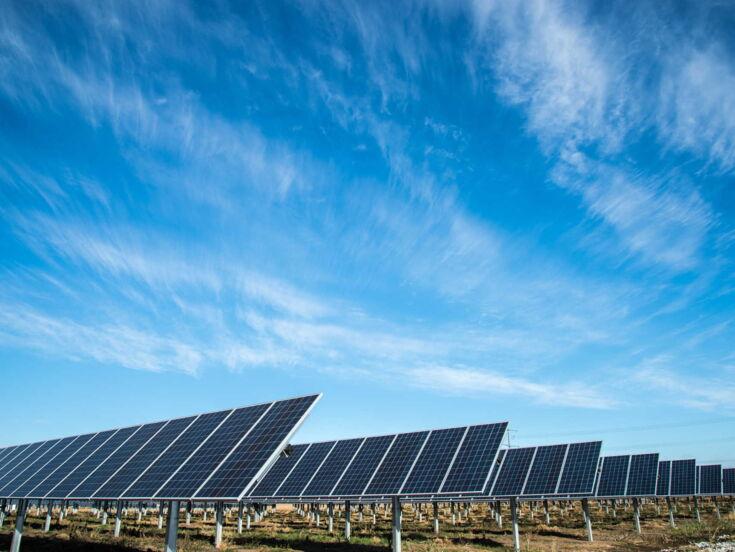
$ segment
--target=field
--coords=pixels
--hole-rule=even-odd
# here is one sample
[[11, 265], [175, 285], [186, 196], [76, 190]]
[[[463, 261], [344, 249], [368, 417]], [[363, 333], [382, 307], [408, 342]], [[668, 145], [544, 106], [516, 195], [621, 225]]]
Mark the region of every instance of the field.
[[[715, 542], [723, 536], [735, 535], [735, 517], [727, 504], [722, 505], [722, 520], [717, 519], [710, 503], [702, 505], [702, 523], [696, 522], [686, 503], [679, 504], [676, 529], [668, 527], [665, 506], [658, 516], [653, 504], [643, 505], [642, 536], [635, 534], [631, 511], [618, 506], [616, 517], [593, 502], [591, 506], [595, 543], [587, 543], [580, 506], [563, 513], [552, 507], [551, 525], [545, 526], [543, 513], [539, 508], [532, 517], [529, 505], [524, 505], [521, 516], [521, 538], [523, 551], [571, 551], [594, 550], [603, 551], [685, 549], [693, 542]], [[390, 517], [379, 511], [374, 524], [368, 507], [361, 522], [356, 511], [352, 517], [353, 538], [349, 544], [342, 539], [343, 518], [335, 519], [335, 535], [328, 535], [324, 514], [319, 528], [289, 507], [282, 506], [239, 536], [236, 532], [236, 513], [232, 511], [226, 519], [222, 550], [230, 551], [381, 552], [390, 548]], [[139, 523], [133, 511], [124, 519], [121, 538], [113, 539], [113, 517], [106, 526], [89, 510], [83, 509], [59, 522], [55, 518], [49, 533], [43, 532], [44, 514], [31, 509], [26, 521], [22, 551], [158, 551], [163, 549], [164, 530], [157, 527], [157, 514], [151, 510]], [[452, 526], [448, 510], [442, 510], [439, 537], [432, 533], [430, 516], [421, 520], [409, 505], [403, 508], [403, 549], [410, 552], [512, 550], [512, 538], [505, 511], [503, 527], [499, 529], [483, 504], [472, 507], [469, 517]], [[198, 510], [187, 528], [182, 517], [179, 529], [179, 550], [187, 552], [213, 550], [212, 540], [214, 532], [213, 515], [205, 521]], [[0, 549], [8, 550], [15, 517], [9, 516], [0, 532]]]

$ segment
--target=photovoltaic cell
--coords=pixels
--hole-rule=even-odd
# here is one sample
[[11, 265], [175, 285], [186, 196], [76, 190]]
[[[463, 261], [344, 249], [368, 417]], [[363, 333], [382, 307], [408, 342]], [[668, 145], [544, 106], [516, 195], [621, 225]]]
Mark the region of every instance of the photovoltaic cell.
[[626, 496], [637, 497], [655, 496], [656, 492], [658, 463], [659, 453], [652, 453], [650, 454], [641, 454], [631, 456]]
[[53, 454], [49, 454], [56, 448], [60, 441], [59, 439], [43, 442], [33, 453], [28, 456], [28, 459], [16, 465], [8, 474], [4, 479], [4, 483], [0, 489], [0, 496], [9, 497], [9, 493], [34, 473], [38, 469], [50, 459]]
[[716, 465], [705, 465], [699, 466], [700, 471], [699, 490], [699, 494], [704, 495], [722, 495], [722, 466], [718, 464]]
[[539, 446], [523, 493], [525, 495], [538, 496], [551, 495], [556, 492], [556, 488], [561, 472], [563, 462], [568, 445], [562, 443], [561, 445]]
[[491, 469], [507, 427], [507, 423], [471, 426], [466, 434], [446, 479], [440, 490], [441, 493], [459, 493], [482, 492], [489, 476]]
[[40, 469], [29, 479], [21, 486], [11, 493], [12, 496], [19, 497], [30, 497], [39, 498], [44, 495], [32, 494], [33, 491], [52, 474], [60, 468], [66, 461], [77, 453], [95, 434], [89, 434], [80, 436], [72, 441], [67, 447], [57, 454], [55, 458]]
[[602, 497], [621, 497], [626, 495], [626, 485], [630, 460], [630, 455], [614, 456], [604, 457], [602, 463], [602, 468], [598, 485], [597, 496]]
[[569, 445], [557, 491], [558, 495], [591, 494], [594, 489], [595, 476], [601, 448], [601, 441], [582, 443], [576, 443]]
[[669, 496], [670, 492], [670, 483], [671, 461], [659, 461], [658, 473], [656, 491], [656, 496]]
[[294, 467], [298, 464], [304, 453], [308, 449], [310, 445], [306, 444], [301, 444], [292, 446], [291, 453], [287, 456], [281, 455], [274, 465], [249, 494], [249, 496], [258, 497], [269, 497], [274, 495], [285, 479]]
[[98, 498], [113, 498], [120, 497], [135, 481], [178, 436], [195, 420], [195, 416], [177, 419], [166, 422], [161, 430], [146, 444], [131, 457], [101, 488], [96, 491], [94, 496]]
[[315, 472], [324, 461], [335, 445], [335, 441], [329, 442], [314, 443], [304, 454], [303, 457], [296, 467], [283, 482], [276, 492], [277, 496], [284, 496], [299, 497], [313, 476]]
[[9, 447], [5, 447], [0, 453], [0, 469], [1, 471], [4, 466], [4, 465], [9, 457], [10, 457], [17, 447], [18, 446], [13, 446]]
[[319, 397], [317, 395], [276, 402], [273, 406], [246, 437], [229, 455], [196, 494], [196, 498], [240, 498], [249, 488], [255, 479], [274, 456], [293, 433]]
[[672, 461], [671, 468], [670, 496], [692, 496], [697, 493], [695, 492], [696, 484], [696, 462], [693, 458], [686, 460], [678, 460]]
[[362, 438], [339, 441], [317, 472], [312, 480], [302, 494], [302, 496], [311, 496], [313, 497], [329, 495], [332, 490], [354, 456], [363, 440]]
[[267, 411], [271, 404], [265, 404], [238, 409], [205, 441], [199, 450], [194, 453], [156, 495], [157, 497], [174, 498], [186, 498], [192, 496], [208, 476], [247, 433], [252, 430], [253, 426]]
[[364, 494], [369, 495], [382, 495], [395, 494], [399, 492], [406, 478], [429, 434], [429, 431], [418, 432], [401, 434], [397, 436], [392, 446], [375, 473]]
[[221, 411], [200, 415], [180, 436], [143, 474], [122, 496], [130, 498], [142, 498], [154, 496], [156, 492], [174, 472], [189, 456], [200, 443], [209, 436], [231, 411]]
[[20, 464], [24, 462], [26, 458], [30, 458], [34, 452], [42, 443], [33, 443], [19, 446], [10, 454], [8, 456], [5, 464], [0, 472], [0, 488], [4, 486], [9, 481], [10, 473]]
[[507, 450], [491, 493], [492, 497], [520, 496], [523, 492], [523, 487], [534, 457], [535, 447], [529, 447], [527, 448], [517, 448]]
[[401, 492], [403, 494], [429, 494], [437, 492], [449, 468], [466, 429], [465, 427], [459, 427], [432, 431], [426, 444]]
[[396, 435], [383, 436], [367, 438], [359, 451], [337, 485], [332, 494], [338, 496], [358, 496], [362, 494], [376, 468], [388, 449]]
[[735, 495], [735, 468], [728, 468], [723, 470], [723, 494], [728, 495]]
[[158, 422], [141, 426], [113, 453], [75, 490], [75, 495], [87, 497], [93, 497], [98, 489], [114, 475], [147, 441], [161, 429], [165, 422]]

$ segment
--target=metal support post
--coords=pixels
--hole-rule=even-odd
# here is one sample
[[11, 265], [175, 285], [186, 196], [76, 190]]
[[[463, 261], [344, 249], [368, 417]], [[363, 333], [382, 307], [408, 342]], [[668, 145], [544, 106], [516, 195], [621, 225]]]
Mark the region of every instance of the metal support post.
[[399, 497], [395, 496], [392, 499], [392, 513], [393, 517], [392, 530], [392, 552], [401, 552], [402, 547], [401, 536], [402, 513], [402, 509]]
[[215, 548], [220, 548], [222, 543], [223, 527], [223, 518], [224, 506], [222, 502], [217, 502], [215, 508], [216, 525], [215, 530], [215, 538], [214, 542]]
[[118, 500], [116, 504], [115, 522], [114, 529], [114, 537], [117, 538], [120, 536], [122, 519], [122, 501]]
[[238, 534], [242, 534], [243, 526], [243, 522], [244, 504], [243, 502], [239, 502], [238, 507], [238, 513], [237, 530]]
[[671, 498], [667, 496], [666, 501], [668, 510], [669, 518], [669, 523], [672, 528], [675, 528], [676, 526], [675, 520], [674, 511]]
[[550, 518], [550, 514], [549, 509], [548, 500], [544, 500], [543, 502], [545, 518], [545, 522], [547, 526], [551, 526]]
[[164, 503], [160, 502], [158, 506], [158, 520], [157, 525], [159, 529], [163, 529], [164, 511]]
[[350, 541], [351, 535], [351, 506], [350, 501], [346, 501], [344, 506], [345, 512], [345, 525], [344, 532], [345, 540]]
[[718, 502], [717, 499], [717, 497], [713, 497], [713, 503], [715, 511], [716, 516], [718, 520], [721, 520], [721, 515]]
[[586, 528], [587, 536], [589, 542], [593, 542], [592, 523], [590, 514], [589, 505], [588, 499], [584, 498], [582, 501], [582, 506]]
[[633, 498], [634, 521], [637, 534], [641, 535], [640, 512], [640, 506], [638, 498]]
[[701, 522], [701, 519], [699, 505], [698, 497], [694, 495], [693, 501], [694, 499], [694, 512], [697, 522]]
[[455, 524], [456, 526], [456, 506], [454, 502], [452, 502], [450, 507], [451, 511], [451, 517], [453, 527]]
[[48, 532], [50, 531], [53, 506], [53, 502], [49, 501], [47, 508], [44, 526], [44, 532]]
[[520, 539], [519, 525], [518, 520], [518, 507], [516, 498], [510, 498], [510, 504], [513, 536], [514, 552], [520, 552], [521, 548]]
[[169, 504], [166, 528], [165, 547], [164, 552], [176, 552], [177, 546], [178, 519], [179, 513], [179, 501], [171, 501]]
[[102, 509], [102, 518], [101, 525], [105, 526], [106, 524], [107, 526], [108, 518], [108, 504], [109, 503], [105, 502]]
[[328, 507], [328, 531], [331, 535], [332, 534], [334, 529], [334, 504], [329, 502]]
[[251, 506], [249, 503], [246, 508], [246, 530], [250, 530], [251, 528]]
[[433, 502], [433, 528], [434, 534], [438, 535], [439, 533], [439, 507], [437, 502]]
[[27, 500], [20, 499], [18, 503], [16, 515], [16, 522], [10, 548], [10, 552], [20, 552], [20, 546], [23, 533], [23, 527], [26, 516], [28, 504]]

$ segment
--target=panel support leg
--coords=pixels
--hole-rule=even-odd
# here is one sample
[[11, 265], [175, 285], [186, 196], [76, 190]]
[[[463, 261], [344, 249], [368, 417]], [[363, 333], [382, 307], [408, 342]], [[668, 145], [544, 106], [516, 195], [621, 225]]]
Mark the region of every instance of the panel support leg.
[[102, 513], [102, 520], [101, 525], [106, 526], [108, 521], [108, 504], [106, 501], [103, 506]]
[[244, 505], [243, 501], [238, 504], [238, 513], [237, 530], [238, 534], [242, 534], [243, 528], [243, 521]]
[[550, 520], [550, 516], [548, 500], [544, 500], [543, 502], [545, 518], [545, 524], [550, 527], [551, 523]]
[[50, 501], [47, 505], [47, 509], [46, 514], [44, 526], [44, 532], [49, 532], [50, 530], [51, 524], [51, 520], [53, 508], [53, 503], [54, 502]]
[[116, 504], [115, 522], [114, 529], [114, 537], [117, 538], [120, 536], [122, 519], [122, 501], [118, 500]]
[[6, 514], [7, 501], [6, 500], [2, 500], [1, 502], [0, 500], [0, 528], [2, 528], [3, 527]]
[[638, 498], [633, 498], [634, 521], [637, 534], [641, 535], [640, 512], [640, 506]]
[[715, 511], [716, 516], [718, 520], [721, 520], [721, 515], [718, 502], [717, 499], [717, 497], [713, 497], [713, 503]]
[[28, 503], [27, 500], [19, 500], [17, 508], [15, 529], [13, 535], [10, 548], [10, 552], [20, 552], [20, 548], [23, 532], [23, 528], [26, 516]]
[[512, 522], [513, 537], [514, 551], [516, 552], [520, 552], [521, 548], [520, 541], [519, 525], [518, 520], [518, 507], [516, 498], [511, 498], [510, 501], [511, 516]]
[[694, 499], [694, 511], [697, 522], [701, 522], [701, 519], [699, 505], [698, 497], [694, 495], [693, 501]]
[[218, 502], [215, 507], [216, 524], [215, 531], [215, 538], [214, 542], [215, 548], [220, 548], [222, 543], [223, 527], [223, 516], [224, 506], [222, 502]]
[[166, 527], [165, 547], [164, 552], [176, 552], [177, 548], [178, 517], [179, 515], [179, 501], [173, 501], [169, 503], [168, 515]]
[[328, 531], [331, 535], [332, 534], [334, 529], [334, 504], [329, 502], [328, 507]]
[[435, 535], [439, 535], [439, 507], [437, 502], [433, 502], [433, 530]]
[[666, 500], [668, 512], [669, 521], [669, 525], [673, 528], [677, 527], [676, 526], [673, 506], [672, 503], [671, 498], [667, 497]]
[[589, 542], [593, 542], [592, 523], [590, 514], [589, 505], [588, 499], [584, 498], [586, 499], [582, 499], [582, 506], [586, 528], [587, 536]]
[[246, 530], [250, 530], [251, 528], [251, 507], [249, 503], [246, 508]]
[[320, 504], [315, 504], [314, 506], [315, 524], [316, 528], [320, 528]]
[[164, 510], [164, 503], [160, 502], [158, 506], [158, 528], [161, 529], [163, 528]]
[[402, 509], [399, 497], [392, 497], [392, 513], [393, 517], [392, 524], [392, 552], [401, 552], [402, 546], [401, 537], [402, 513]]
[[350, 541], [351, 535], [351, 506], [350, 501], [346, 501], [344, 509], [345, 511], [345, 525], [344, 532], [345, 540]]

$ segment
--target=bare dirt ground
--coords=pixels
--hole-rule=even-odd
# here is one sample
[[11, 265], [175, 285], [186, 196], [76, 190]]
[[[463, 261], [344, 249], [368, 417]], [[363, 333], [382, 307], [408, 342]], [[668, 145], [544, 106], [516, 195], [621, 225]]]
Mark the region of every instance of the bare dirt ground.
[[[687, 552], [691, 550], [730, 552], [735, 550], [728, 542], [735, 538], [735, 517], [724, 504], [722, 520], [717, 519], [710, 505], [704, 505], [701, 523], [697, 523], [685, 504], [679, 506], [676, 529], [669, 528], [665, 508], [658, 516], [652, 503], [644, 506], [641, 537], [634, 532], [632, 512], [619, 508], [616, 517], [592, 504], [594, 543], [587, 542], [580, 508], [562, 514], [554, 508], [550, 527], [543, 524], [543, 514], [538, 510], [532, 519], [527, 505], [522, 512], [521, 537], [523, 551], [622, 551], [627, 550]], [[353, 538], [349, 544], [342, 539], [343, 518], [335, 519], [335, 535], [327, 534], [323, 515], [320, 529], [287, 507], [281, 507], [240, 536], [236, 532], [236, 516], [233, 512], [226, 521], [224, 542], [221, 551], [383, 552], [390, 547], [390, 519], [379, 513], [374, 527], [368, 508], [362, 522], [353, 514]], [[76, 552], [109, 551], [160, 551], [163, 547], [164, 531], [157, 528], [155, 512], [149, 513], [139, 524], [132, 513], [124, 520], [122, 536], [115, 540], [112, 536], [112, 517], [105, 527], [89, 511], [81, 510], [75, 515], [71, 515], [60, 524], [55, 519], [50, 532], [43, 533], [43, 516], [28, 515], [22, 546], [23, 551], [72, 551]], [[488, 513], [486, 506], [473, 506], [469, 520], [464, 519], [455, 526], [450, 525], [448, 511], [442, 511], [440, 536], [436, 537], [431, 530], [431, 520], [425, 516], [420, 523], [409, 506], [404, 510], [403, 547], [408, 552], [513, 550], [509, 523], [499, 529]], [[200, 513], [187, 528], [182, 518], [179, 530], [179, 549], [186, 552], [212, 550], [214, 527], [212, 516], [205, 523]], [[15, 517], [9, 516], [0, 532], [0, 549], [8, 549]]]

